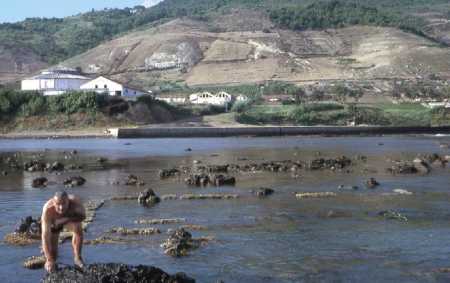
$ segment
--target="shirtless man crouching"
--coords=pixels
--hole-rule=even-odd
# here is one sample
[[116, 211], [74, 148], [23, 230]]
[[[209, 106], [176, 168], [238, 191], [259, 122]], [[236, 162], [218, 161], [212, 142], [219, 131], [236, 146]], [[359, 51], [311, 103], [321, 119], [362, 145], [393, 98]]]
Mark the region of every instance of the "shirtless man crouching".
[[78, 267], [82, 268], [84, 265], [81, 255], [82, 244], [83, 240], [83, 232], [81, 223], [85, 218], [85, 209], [80, 200], [80, 199], [72, 195], [68, 195], [65, 191], [58, 192], [44, 205], [41, 219], [42, 225], [42, 247], [46, 259], [45, 268], [48, 272], [53, 272], [56, 267], [56, 261], [58, 253], [58, 241], [60, 232], [65, 228], [69, 231], [73, 232], [72, 243], [74, 258], [74, 264]]

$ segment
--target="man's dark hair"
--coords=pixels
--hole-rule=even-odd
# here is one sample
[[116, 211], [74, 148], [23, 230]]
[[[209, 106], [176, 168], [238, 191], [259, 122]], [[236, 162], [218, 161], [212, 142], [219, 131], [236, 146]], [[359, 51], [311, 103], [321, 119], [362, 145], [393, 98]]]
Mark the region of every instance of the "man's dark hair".
[[66, 191], [59, 191], [55, 193], [54, 198], [65, 199], [69, 198], [68, 197], [68, 195]]

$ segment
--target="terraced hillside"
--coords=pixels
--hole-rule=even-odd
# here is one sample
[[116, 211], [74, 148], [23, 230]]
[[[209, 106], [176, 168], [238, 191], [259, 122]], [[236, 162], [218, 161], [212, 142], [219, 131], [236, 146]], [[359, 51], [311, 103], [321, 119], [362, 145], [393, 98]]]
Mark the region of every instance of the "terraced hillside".
[[[269, 29], [246, 31], [212, 32], [210, 23], [185, 19], [178, 19], [157, 27], [129, 34], [106, 43], [62, 63], [71, 67], [81, 67], [86, 73], [104, 74], [148, 88], [171, 80], [188, 86], [256, 83], [269, 80], [278, 80], [302, 83], [302, 82], [328, 80], [353, 80], [408, 79], [428, 76], [432, 74], [448, 75], [450, 70], [450, 62], [441, 58], [449, 58], [450, 49], [425, 38], [393, 28], [362, 26], [355, 26], [338, 29], [295, 31], [278, 29], [273, 26]], [[266, 20], [262, 15], [260, 28], [265, 26]]]

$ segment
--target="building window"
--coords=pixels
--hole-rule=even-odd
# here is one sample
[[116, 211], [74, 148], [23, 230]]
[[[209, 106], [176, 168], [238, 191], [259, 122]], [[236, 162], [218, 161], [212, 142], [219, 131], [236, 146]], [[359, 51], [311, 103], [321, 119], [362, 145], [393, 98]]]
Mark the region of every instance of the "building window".
[[108, 88], [106, 84], [105, 83], [104, 87], [106, 90]]
[[120, 91], [115, 91], [115, 93], [117, 96], [121, 96], [122, 92]]
[[95, 85], [95, 89], [98, 89], [98, 85]]

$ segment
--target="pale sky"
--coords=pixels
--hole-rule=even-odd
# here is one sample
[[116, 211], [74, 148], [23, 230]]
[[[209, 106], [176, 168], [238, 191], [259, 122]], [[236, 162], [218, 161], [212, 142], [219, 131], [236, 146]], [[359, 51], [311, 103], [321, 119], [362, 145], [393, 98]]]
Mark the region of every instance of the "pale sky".
[[29, 17], [45, 17], [49, 18], [54, 17], [60, 18], [73, 15], [80, 13], [89, 11], [92, 9], [99, 10], [105, 8], [116, 8], [133, 7], [137, 5], [141, 5], [150, 6], [156, 4], [162, 0], [2, 0], [0, 3], [0, 23], [7, 22], [14, 22], [22, 20]]

